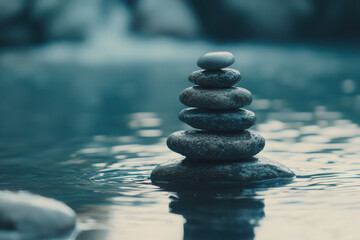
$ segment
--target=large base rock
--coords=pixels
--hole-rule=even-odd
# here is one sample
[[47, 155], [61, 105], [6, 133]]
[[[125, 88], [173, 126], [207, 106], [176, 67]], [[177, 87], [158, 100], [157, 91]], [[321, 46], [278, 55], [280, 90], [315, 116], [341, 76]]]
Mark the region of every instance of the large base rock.
[[171, 160], [156, 167], [151, 174], [151, 179], [154, 184], [173, 183], [249, 183], [266, 180], [287, 179], [294, 177], [295, 175], [290, 169], [280, 163], [261, 157], [254, 157], [245, 162], [216, 163], [194, 162], [188, 159], [183, 159]]

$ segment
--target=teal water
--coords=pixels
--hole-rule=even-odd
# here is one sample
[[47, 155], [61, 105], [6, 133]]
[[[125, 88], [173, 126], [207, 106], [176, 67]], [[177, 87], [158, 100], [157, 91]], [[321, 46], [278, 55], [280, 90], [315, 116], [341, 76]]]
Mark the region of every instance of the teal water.
[[358, 239], [360, 235], [358, 224], [360, 217], [360, 130], [359, 126], [360, 106], [360, 85], [359, 53], [345, 50], [330, 50], [307, 48], [266, 48], [254, 47], [249, 49], [239, 49], [246, 54], [239, 57], [235, 67], [242, 72], [243, 78], [239, 85], [249, 89], [254, 95], [254, 103], [248, 108], [256, 113], [258, 121], [254, 129], [266, 138], [266, 146], [262, 155], [285, 164], [298, 175], [292, 182], [271, 187], [263, 186], [248, 188], [230, 186], [193, 188], [183, 187], [165, 189], [152, 185], [149, 179], [150, 172], [158, 164], [179, 156], [166, 148], [165, 140], [169, 133], [188, 127], [177, 119], [177, 114], [183, 107], [178, 101], [178, 93], [191, 84], [187, 80], [187, 75], [196, 68], [192, 60], [107, 64], [94, 66], [83, 64], [43, 63], [22, 60], [2, 59], [0, 66], [0, 189], [15, 190], [26, 190], [65, 202], [78, 213], [78, 239], [314, 239]]

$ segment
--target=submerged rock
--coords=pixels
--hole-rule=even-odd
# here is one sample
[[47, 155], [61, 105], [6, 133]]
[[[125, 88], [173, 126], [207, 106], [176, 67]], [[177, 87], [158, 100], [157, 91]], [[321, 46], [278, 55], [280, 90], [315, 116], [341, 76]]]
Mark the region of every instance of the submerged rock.
[[225, 132], [221, 133], [197, 130], [190, 130], [188, 131], [179, 131], [171, 134], [167, 139], [167, 144], [170, 149], [178, 153], [188, 157], [193, 160], [198, 159], [205, 159], [210, 162], [223, 160], [230, 161], [241, 161], [257, 154], [265, 147], [265, 139], [260, 135], [254, 132], [246, 130], [235, 132]]
[[204, 70], [198, 70], [193, 72], [188, 76], [188, 80], [194, 84], [206, 87], [224, 88], [233, 86], [239, 82], [241, 78], [241, 76], [240, 72], [234, 69], [228, 68], [218, 70], [214, 71]]
[[188, 108], [183, 110], [179, 114], [179, 119], [194, 128], [216, 131], [237, 131], [247, 129], [255, 125], [256, 119], [255, 114], [251, 111], [243, 109], [227, 110], [214, 110], [194, 108]]
[[189, 107], [194, 107], [210, 109], [235, 109], [243, 107], [249, 105], [252, 101], [252, 96], [251, 92], [243, 88], [236, 87], [222, 88], [205, 88], [198, 86], [193, 86], [195, 87], [190, 87], [181, 92], [179, 98], [181, 102], [185, 105]]
[[153, 183], [190, 183], [188, 184], [197, 183], [247, 183], [259, 181], [291, 178], [296, 175], [288, 168], [282, 164], [262, 157], [254, 157], [242, 162], [237, 162], [224, 164], [222, 163], [208, 163], [191, 161], [191, 159], [179, 159], [166, 162], [156, 167], [151, 174], [151, 179]]
[[16, 239], [30, 238], [60, 234], [64, 234], [74, 229], [76, 221], [75, 220], [75, 212], [64, 203], [48, 198], [22, 191], [18, 192], [0, 191], [0, 239], [9, 239], [5, 236], [19, 236]]
[[217, 70], [223, 68], [225, 68], [231, 65], [235, 62], [235, 59], [232, 53], [228, 52], [211, 52], [205, 54], [198, 59], [197, 64], [200, 67], [204, 69], [211, 70]]

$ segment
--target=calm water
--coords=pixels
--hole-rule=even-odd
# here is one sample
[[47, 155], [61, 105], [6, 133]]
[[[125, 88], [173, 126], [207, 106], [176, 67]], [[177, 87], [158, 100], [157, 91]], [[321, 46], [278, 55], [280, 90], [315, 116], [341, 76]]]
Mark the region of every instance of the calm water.
[[187, 75], [196, 68], [193, 60], [108, 64], [94, 67], [82, 64], [49, 64], [21, 60], [6, 59], [1, 62], [0, 80], [0, 189], [17, 190], [27, 190], [65, 202], [77, 212], [79, 233], [77, 239], [302, 239], [359, 239], [360, 201], [360, 129], [359, 125], [360, 107], [360, 83], [359, 54], [343, 50], [331, 50], [304, 48], [292, 48], [288, 49], [252, 47], [239, 50], [239, 57], [235, 67], [243, 73], [243, 79], [239, 85], [253, 92], [255, 100], [249, 108], [257, 114], [258, 122], [254, 129], [267, 139], [265, 149], [261, 154], [269, 158], [282, 162], [293, 170], [298, 176], [290, 183], [272, 187], [262, 186], [247, 188], [232, 186], [210, 187], [176, 187], [165, 189], [153, 186], [149, 180], [150, 171], [158, 164], [179, 156], [167, 149], [165, 142], [167, 135], [177, 130], [189, 128], [177, 120], [177, 114], [183, 107], [178, 101], [178, 93], [191, 84], [187, 82]]

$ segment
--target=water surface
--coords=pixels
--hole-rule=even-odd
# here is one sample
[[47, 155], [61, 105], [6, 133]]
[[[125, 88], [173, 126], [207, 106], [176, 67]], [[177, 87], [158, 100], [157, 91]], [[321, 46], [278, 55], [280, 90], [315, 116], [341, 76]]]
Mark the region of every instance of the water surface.
[[359, 122], [360, 104], [358, 54], [342, 50], [332, 50], [301, 48], [262, 48], [256, 47], [238, 49], [244, 53], [235, 65], [244, 75], [239, 85], [253, 92], [255, 101], [249, 108], [257, 114], [258, 122], [254, 129], [266, 138], [266, 146], [261, 155], [280, 162], [291, 168], [298, 175], [292, 182], [271, 187], [263, 186], [248, 188], [234, 186], [161, 188], [150, 184], [149, 175], [156, 165], [179, 156], [166, 148], [165, 139], [171, 132], [189, 128], [177, 119], [177, 114], [183, 107], [178, 101], [179, 92], [191, 84], [186, 80], [188, 73], [196, 69], [194, 61], [166, 61], [105, 65], [96, 67], [80, 64], [53, 64], [25, 62], [21, 66], [8, 60], [1, 62], [0, 101], [0, 189], [15, 190], [26, 190], [63, 201], [78, 213], [79, 239], [276, 239], [358, 239], [360, 232], [358, 225], [360, 213], [360, 168], [359, 154], [360, 134]]

